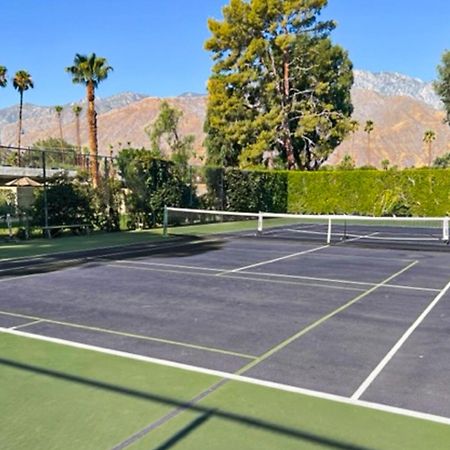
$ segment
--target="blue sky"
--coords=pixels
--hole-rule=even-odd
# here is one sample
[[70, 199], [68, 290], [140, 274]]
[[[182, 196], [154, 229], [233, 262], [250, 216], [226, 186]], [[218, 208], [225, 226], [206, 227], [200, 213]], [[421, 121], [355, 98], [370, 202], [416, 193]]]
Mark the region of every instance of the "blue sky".
[[[126, 91], [132, 91], [157, 96], [173, 96], [187, 91], [204, 92], [211, 65], [210, 55], [203, 50], [203, 43], [208, 36], [207, 17], [221, 18], [221, 9], [228, 0], [22, 0], [18, 1], [3, 1], [1, 7], [1, 31], [0, 64], [7, 67], [10, 75], [20, 69], [28, 70], [34, 79], [35, 89], [25, 92], [25, 101], [42, 105], [63, 104], [81, 99], [84, 95], [83, 86], [72, 85], [69, 75], [64, 72], [64, 67], [71, 65], [75, 53], [96, 53], [107, 58], [114, 71], [100, 87], [98, 94], [103, 97]], [[339, 25], [332, 35], [334, 41], [347, 49], [356, 68], [374, 71], [395, 71], [429, 81], [435, 78], [436, 68], [445, 49], [450, 49], [450, 2], [446, 0], [435, 0], [427, 2], [420, 0], [330, 0], [324, 16], [337, 20]], [[18, 103], [18, 95], [10, 85], [0, 91], [0, 108]]]

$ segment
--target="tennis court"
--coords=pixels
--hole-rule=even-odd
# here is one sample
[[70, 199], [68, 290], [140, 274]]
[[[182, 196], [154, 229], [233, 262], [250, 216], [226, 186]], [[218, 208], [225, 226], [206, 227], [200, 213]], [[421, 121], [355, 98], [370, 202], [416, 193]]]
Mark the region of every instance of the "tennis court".
[[180, 236], [141, 244], [0, 261], [0, 312], [1, 342], [0, 381], [11, 388], [0, 397], [9, 411], [0, 428], [9, 448], [29, 448], [29, 442], [43, 442], [33, 448], [279, 448], [331, 448], [352, 449], [397, 448], [448, 448], [450, 433], [450, 341], [448, 337], [450, 309], [450, 251], [446, 244], [386, 246], [374, 247], [352, 237], [350, 245], [293, 238], [302, 227], [277, 223], [277, 231], [258, 237], [252, 230], [195, 236], [192, 228], [186, 229], [191, 237]]

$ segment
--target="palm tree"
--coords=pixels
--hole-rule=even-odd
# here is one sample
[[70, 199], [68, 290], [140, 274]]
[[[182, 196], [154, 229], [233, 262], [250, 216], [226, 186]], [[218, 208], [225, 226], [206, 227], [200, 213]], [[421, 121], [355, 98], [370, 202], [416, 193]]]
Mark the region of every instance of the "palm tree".
[[73, 105], [72, 110], [75, 116], [76, 120], [76, 130], [77, 146], [78, 150], [81, 150], [81, 145], [80, 126], [80, 115], [83, 108], [79, 105]]
[[368, 137], [368, 144], [367, 157], [367, 161], [368, 165], [370, 165], [372, 160], [371, 149], [371, 141], [370, 136], [372, 132], [374, 129], [374, 122], [371, 120], [367, 120], [365, 124], [364, 131], [367, 133]]
[[354, 147], [355, 133], [358, 131], [359, 127], [359, 122], [356, 120], [351, 120], [350, 123], [350, 131], [352, 135], [351, 152], [350, 156], [351, 156], [354, 161], [355, 159], [354, 151]]
[[7, 84], [7, 69], [5, 66], [1, 66], [0, 64], [0, 87], [5, 87]]
[[90, 170], [93, 183], [95, 187], [98, 185], [98, 161], [97, 116], [95, 109], [95, 90], [100, 82], [106, 79], [109, 72], [113, 70], [108, 64], [106, 59], [101, 57], [97, 57], [95, 53], [88, 55], [75, 54], [74, 65], [65, 68], [66, 71], [71, 74], [73, 83], [86, 85], [86, 91], [88, 107], [87, 115], [89, 135], [90, 161]]
[[13, 87], [18, 91], [20, 96], [19, 111], [18, 136], [17, 142], [18, 152], [18, 161], [19, 167], [21, 163], [20, 158], [21, 158], [20, 151], [21, 142], [22, 124], [23, 98], [24, 91], [34, 87], [34, 84], [30, 74], [24, 70], [18, 70], [13, 79]]
[[433, 142], [436, 138], [436, 133], [432, 130], [426, 130], [423, 137], [423, 142], [427, 144], [428, 148], [428, 166], [432, 166], [432, 144]]
[[55, 111], [57, 115], [59, 126], [59, 130], [61, 145], [60, 145], [62, 148], [64, 138], [63, 137], [62, 117], [63, 106], [58, 105], [56, 106], [55, 107]]

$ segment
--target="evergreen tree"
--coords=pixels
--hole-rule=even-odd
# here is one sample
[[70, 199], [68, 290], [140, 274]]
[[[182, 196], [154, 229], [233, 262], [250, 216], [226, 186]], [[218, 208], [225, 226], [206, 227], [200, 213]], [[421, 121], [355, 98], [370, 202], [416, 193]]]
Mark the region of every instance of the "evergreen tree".
[[194, 135], [181, 136], [179, 128], [180, 122], [183, 115], [183, 111], [171, 106], [168, 102], [163, 101], [160, 106], [159, 114], [154, 123], [145, 130], [150, 138], [152, 151], [153, 155], [160, 156], [164, 154], [164, 150], [167, 149], [170, 151], [170, 158], [178, 167], [183, 174], [187, 175], [189, 158], [193, 155], [193, 147]]
[[261, 163], [264, 152], [271, 151], [278, 154], [289, 169], [297, 168], [311, 170], [318, 169], [348, 132], [348, 123], [352, 110], [350, 91], [353, 81], [352, 66], [345, 51], [331, 42], [328, 36], [335, 23], [331, 21], [319, 21], [318, 16], [328, 0], [231, 0], [223, 10], [224, 21], [210, 19], [208, 24], [212, 35], [205, 45], [206, 49], [212, 52], [215, 63], [208, 84], [209, 93], [206, 124], [208, 156], [209, 162], [217, 164], [249, 166]]
[[1, 66], [0, 64], [0, 87], [5, 87], [7, 84], [7, 69], [5, 66]]
[[442, 64], [438, 66], [438, 81], [434, 82], [434, 87], [436, 92], [441, 98], [445, 108], [446, 112], [446, 121], [450, 126], [450, 50], [445, 52], [442, 57]]
[[438, 168], [450, 168], [450, 152], [449, 152], [439, 157], [438, 157], [434, 160], [433, 165], [433, 167]]

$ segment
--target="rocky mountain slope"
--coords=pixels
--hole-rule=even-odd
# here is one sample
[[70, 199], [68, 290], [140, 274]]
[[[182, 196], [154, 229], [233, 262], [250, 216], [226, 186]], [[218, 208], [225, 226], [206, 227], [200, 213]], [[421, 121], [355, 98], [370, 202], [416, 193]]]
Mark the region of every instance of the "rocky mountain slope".
[[[355, 110], [354, 117], [360, 124], [360, 128], [354, 135], [350, 135], [331, 157], [329, 162], [333, 164], [338, 163], [345, 154], [350, 154], [358, 165], [371, 164], [379, 166], [382, 160], [387, 159], [391, 164], [403, 167], [428, 165], [427, 150], [422, 140], [424, 132], [429, 129], [435, 131], [437, 138], [432, 147], [433, 158], [450, 151], [450, 126], [443, 124], [444, 115], [439, 99], [433, 91], [431, 84], [399, 74], [382, 73], [376, 74], [355, 70], [355, 85], [352, 93]], [[101, 153], [108, 154], [111, 150], [115, 153], [125, 146], [149, 147], [149, 138], [144, 130], [154, 121], [157, 116], [161, 99], [132, 93], [123, 93], [97, 102], [99, 134], [99, 145]], [[203, 126], [205, 115], [206, 97], [198, 94], [188, 93], [167, 100], [185, 113], [181, 123], [182, 134], [195, 134], [196, 163], [201, 163], [205, 151], [202, 145], [204, 139]], [[59, 136], [58, 121], [53, 107], [40, 107], [26, 104], [24, 111], [23, 135], [22, 139], [23, 145], [30, 145], [40, 139]], [[0, 136], [2, 145], [14, 145], [17, 131], [17, 107], [0, 110]], [[65, 105], [63, 112], [63, 128], [64, 138], [70, 142], [76, 142], [74, 117], [70, 105]], [[370, 139], [370, 152], [368, 138], [364, 130], [364, 123], [368, 120], [373, 120], [375, 127]], [[87, 132], [84, 115], [82, 119], [82, 142], [87, 144]]]
[[[381, 167], [381, 160], [388, 160], [391, 165], [396, 165], [400, 167], [423, 166], [429, 164], [428, 147], [423, 141], [424, 131], [433, 130], [436, 134], [436, 139], [432, 144], [432, 151], [431, 160], [445, 153], [450, 151], [450, 127], [443, 123], [444, 112], [433, 108], [424, 103], [407, 96], [384, 96], [374, 91], [354, 88], [352, 92], [352, 96], [355, 108], [353, 116], [359, 123], [359, 129], [354, 135], [349, 135], [345, 141], [338, 147], [329, 160], [329, 164], [335, 164], [342, 160], [345, 154], [352, 156], [358, 166], [369, 164]], [[363, 131], [366, 120], [372, 120], [374, 124], [374, 129], [370, 137], [370, 148], [368, 135]]]
[[355, 79], [354, 88], [364, 90], [373, 91], [383, 96], [406, 96], [425, 103], [430, 106], [438, 110], [444, 108], [438, 95], [434, 91], [432, 83], [427, 83], [419, 79], [410, 77], [397, 73], [391, 73], [385, 72], [375, 73], [358, 70], [354, 70], [354, 77]]

